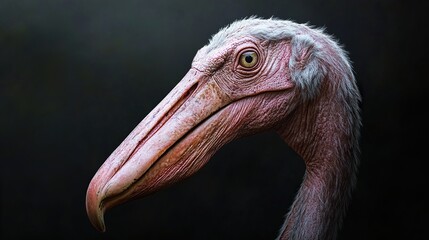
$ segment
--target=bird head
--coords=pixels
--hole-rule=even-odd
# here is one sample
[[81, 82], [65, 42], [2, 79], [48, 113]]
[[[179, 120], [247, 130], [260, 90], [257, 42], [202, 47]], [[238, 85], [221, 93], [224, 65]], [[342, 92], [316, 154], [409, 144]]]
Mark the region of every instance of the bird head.
[[302, 102], [315, 97], [326, 72], [320, 57], [322, 46], [317, 39], [317, 35], [312, 36], [305, 34], [307, 28], [289, 21], [251, 18], [233, 23], [212, 37], [209, 43], [198, 51], [188, 72], [172, 91], [154, 108], [117, 148], [103, 164], [93, 178], [87, 190], [86, 207], [90, 221], [98, 230], [105, 231], [104, 212], [108, 209], [132, 199], [142, 197], [190, 176], [202, 167], [220, 147], [234, 139], [247, 135], [271, 129], [280, 129], [291, 114]]

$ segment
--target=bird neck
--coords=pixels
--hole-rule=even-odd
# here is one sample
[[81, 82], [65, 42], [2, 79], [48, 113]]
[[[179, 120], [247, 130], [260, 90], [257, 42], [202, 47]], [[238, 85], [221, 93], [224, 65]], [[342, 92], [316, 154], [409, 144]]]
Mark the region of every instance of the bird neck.
[[[358, 162], [357, 157], [358, 148], [357, 141], [359, 125], [358, 121], [347, 121], [353, 118], [353, 113], [339, 100], [328, 96], [323, 99], [316, 99], [299, 106], [279, 131], [285, 142], [302, 157], [306, 165], [306, 169], [303, 182], [290, 209], [280, 233], [279, 239], [335, 239], [345, 213], [355, 181]], [[326, 96], [330, 94], [322, 94]]]

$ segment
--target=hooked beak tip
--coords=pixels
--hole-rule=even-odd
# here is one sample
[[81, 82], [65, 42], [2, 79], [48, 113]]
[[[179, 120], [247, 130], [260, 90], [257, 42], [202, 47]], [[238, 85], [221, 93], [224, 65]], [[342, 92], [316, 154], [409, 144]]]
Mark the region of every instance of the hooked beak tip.
[[106, 230], [104, 219], [104, 215], [105, 209], [102, 203], [102, 199], [98, 197], [97, 191], [93, 191], [90, 184], [90, 186], [87, 191], [86, 202], [86, 209], [89, 219], [92, 224], [97, 230], [101, 232], [105, 232]]
[[105, 232], [106, 230], [104, 219], [104, 211], [100, 209], [100, 211], [97, 211], [97, 213], [91, 216], [89, 216], [89, 218], [92, 224], [97, 230], [101, 232]]

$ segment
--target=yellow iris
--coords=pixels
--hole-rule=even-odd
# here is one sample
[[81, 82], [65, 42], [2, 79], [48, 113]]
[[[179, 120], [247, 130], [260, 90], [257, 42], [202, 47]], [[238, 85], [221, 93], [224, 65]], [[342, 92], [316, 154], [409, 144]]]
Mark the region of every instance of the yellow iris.
[[251, 67], [255, 66], [258, 61], [258, 56], [256, 52], [252, 51], [247, 51], [243, 53], [242, 53], [240, 57], [240, 62], [239, 60], [240, 65], [247, 68], [251, 68]]

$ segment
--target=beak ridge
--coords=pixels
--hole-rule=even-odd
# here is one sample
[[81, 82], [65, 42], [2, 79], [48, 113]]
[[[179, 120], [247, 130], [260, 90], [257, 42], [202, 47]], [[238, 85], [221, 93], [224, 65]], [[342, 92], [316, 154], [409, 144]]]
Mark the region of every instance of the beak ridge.
[[[127, 200], [152, 192], [167, 183], [156, 180], [146, 180], [142, 177], [149, 174], [153, 176], [157, 174], [158, 168], [153, 169], [152, 166], [172, 147], [199, 124], [228, 103], [230, 100], [215, 83], [205, 83], [203, 73], [192, 68], [179, 83], [142, 121], [107, 159], [92, 179], [87, 191], [86, 208], [89, 219], [96, 229], [105, 232], [104, 214], [106, 210]], [[168, 163], [162, 165], [166, 167], [175, 160], [167, 159]], [[180, 154], [174, 157], [178, 159], [184, 156]], [[146, 186], [151, 186], [149, 190]]]

